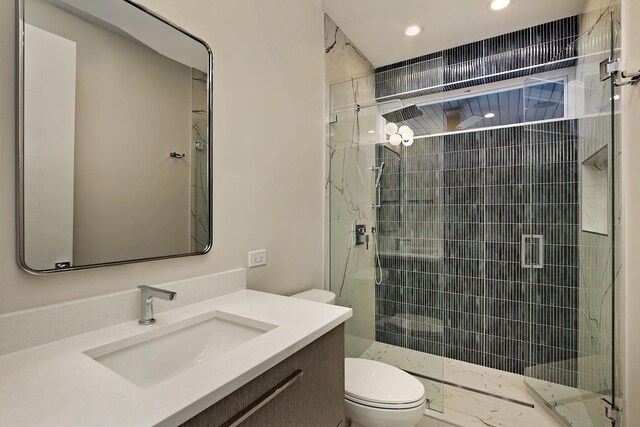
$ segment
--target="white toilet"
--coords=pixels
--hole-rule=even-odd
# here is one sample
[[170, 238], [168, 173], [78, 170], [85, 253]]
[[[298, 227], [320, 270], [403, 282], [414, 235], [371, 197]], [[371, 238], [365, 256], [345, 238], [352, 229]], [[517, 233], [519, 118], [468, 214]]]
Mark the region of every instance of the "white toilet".
[[[347, 423], [347, 427], [413, 427], [420, 421], [426, 408], [426, 402], [425, 389], [421, 382], [402, 370], [387, 364], [365, 359], [345, 358], [345, 403]], [[293, 295], [292, 297], [330, 304], [335, 304], [335, 294], [326, 290], [312, 289], [312, 290]]]

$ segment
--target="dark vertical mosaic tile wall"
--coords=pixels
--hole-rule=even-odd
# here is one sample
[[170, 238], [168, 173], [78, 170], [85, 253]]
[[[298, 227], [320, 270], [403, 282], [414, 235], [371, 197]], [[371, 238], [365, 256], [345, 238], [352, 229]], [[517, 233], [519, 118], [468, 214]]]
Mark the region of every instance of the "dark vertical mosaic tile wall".
[[[416, 140], [413, 146], [404, 148], [397, 154], [385, 147], [378, 147], [378, 162], [385, 161], [385, 171], [382, 180], [382, 205], [377, 211], [383, 283], [376, 286], [376, 340], [382, 342], [521, 374], [530, 366], [563, 362], [563, 369], [554, 371], [557, 375], [546, 380], [575, 386], [578, 318], [578, 216], [577, 121], [563, 121], [440, 136]], [[544, 235], [544, 267], [540, 269], [521, 268], [521, 237], [529, 234]]]
[[[578, 120], [544, 124], [538, 124], [526, 127], [531, 148], [530, 152], [532, 189], [530, 206], [531, 214], [530, 234], [544, 235], [544, 269], [531, 269], [531, 314], [531, 365], [555, 367], [542, 375], [542, 379], [576, 386], [577, 376], [577, 359], [575, 353], [578, 341], [579, 273], [579, 247], [580, 217], [578, 179]], [[552, 365], [555, 361], [563, 361], [563, 364]]]
[[375, 71], [375, 87], [377, 99], [397, 99], [408, 98], [495, 82], [568, 67], [574, 65], [577, 54], [575, 42], [579, 35], [579, 18], [574, 16], [503, 35], [498, 36], [378, 68]]

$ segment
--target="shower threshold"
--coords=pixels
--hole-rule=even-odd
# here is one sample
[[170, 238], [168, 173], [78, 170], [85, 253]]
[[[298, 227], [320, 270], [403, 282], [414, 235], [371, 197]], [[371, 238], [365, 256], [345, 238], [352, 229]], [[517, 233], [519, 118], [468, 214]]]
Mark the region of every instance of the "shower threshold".
[[481, 394], [495, 398], [500, 399], [516, 404], [531, 408], [535, 408], [535, 405], [532, 403], [518, 400], [496, 394], [479, 389], [459, 384], [444, 380], [439, 380], [435, 378], [407, 370], [403, 370], [417, 378], [438, 382], [444, 385], [455, 387], [469, 391]]

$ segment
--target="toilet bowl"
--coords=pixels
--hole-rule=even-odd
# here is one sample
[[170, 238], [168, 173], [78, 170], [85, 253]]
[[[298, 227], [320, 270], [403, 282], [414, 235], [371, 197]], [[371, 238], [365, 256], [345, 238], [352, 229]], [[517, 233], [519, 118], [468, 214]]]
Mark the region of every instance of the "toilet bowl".
[[345, 358], [345, 401], [347, 421], [351, 427], [413, 427], [420, 421], [426, 408], [425, 390], [422, 383], [407, 373], [395, 367], [379, 362], [365, 359]]
[[[426, 408], [426, 399], [424, 386], [415, 378], [402, 370], [387, 364], [366, 359], [345, 358], [345, 408], [348, 427], [413, 427], [420, 421]], [[335, 304], [335, 296], [332, 292], [316, 289], [291, 296], [292, 297], [330, 304]]]

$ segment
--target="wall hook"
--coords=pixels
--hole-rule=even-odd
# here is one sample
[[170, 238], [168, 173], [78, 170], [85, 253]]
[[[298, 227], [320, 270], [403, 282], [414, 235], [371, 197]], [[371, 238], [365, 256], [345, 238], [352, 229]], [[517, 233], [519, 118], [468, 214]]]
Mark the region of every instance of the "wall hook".
[[185, 157], [185, 154], [183, 153], [171, 152], [170, 155], [170, 157], [180, 159]]

